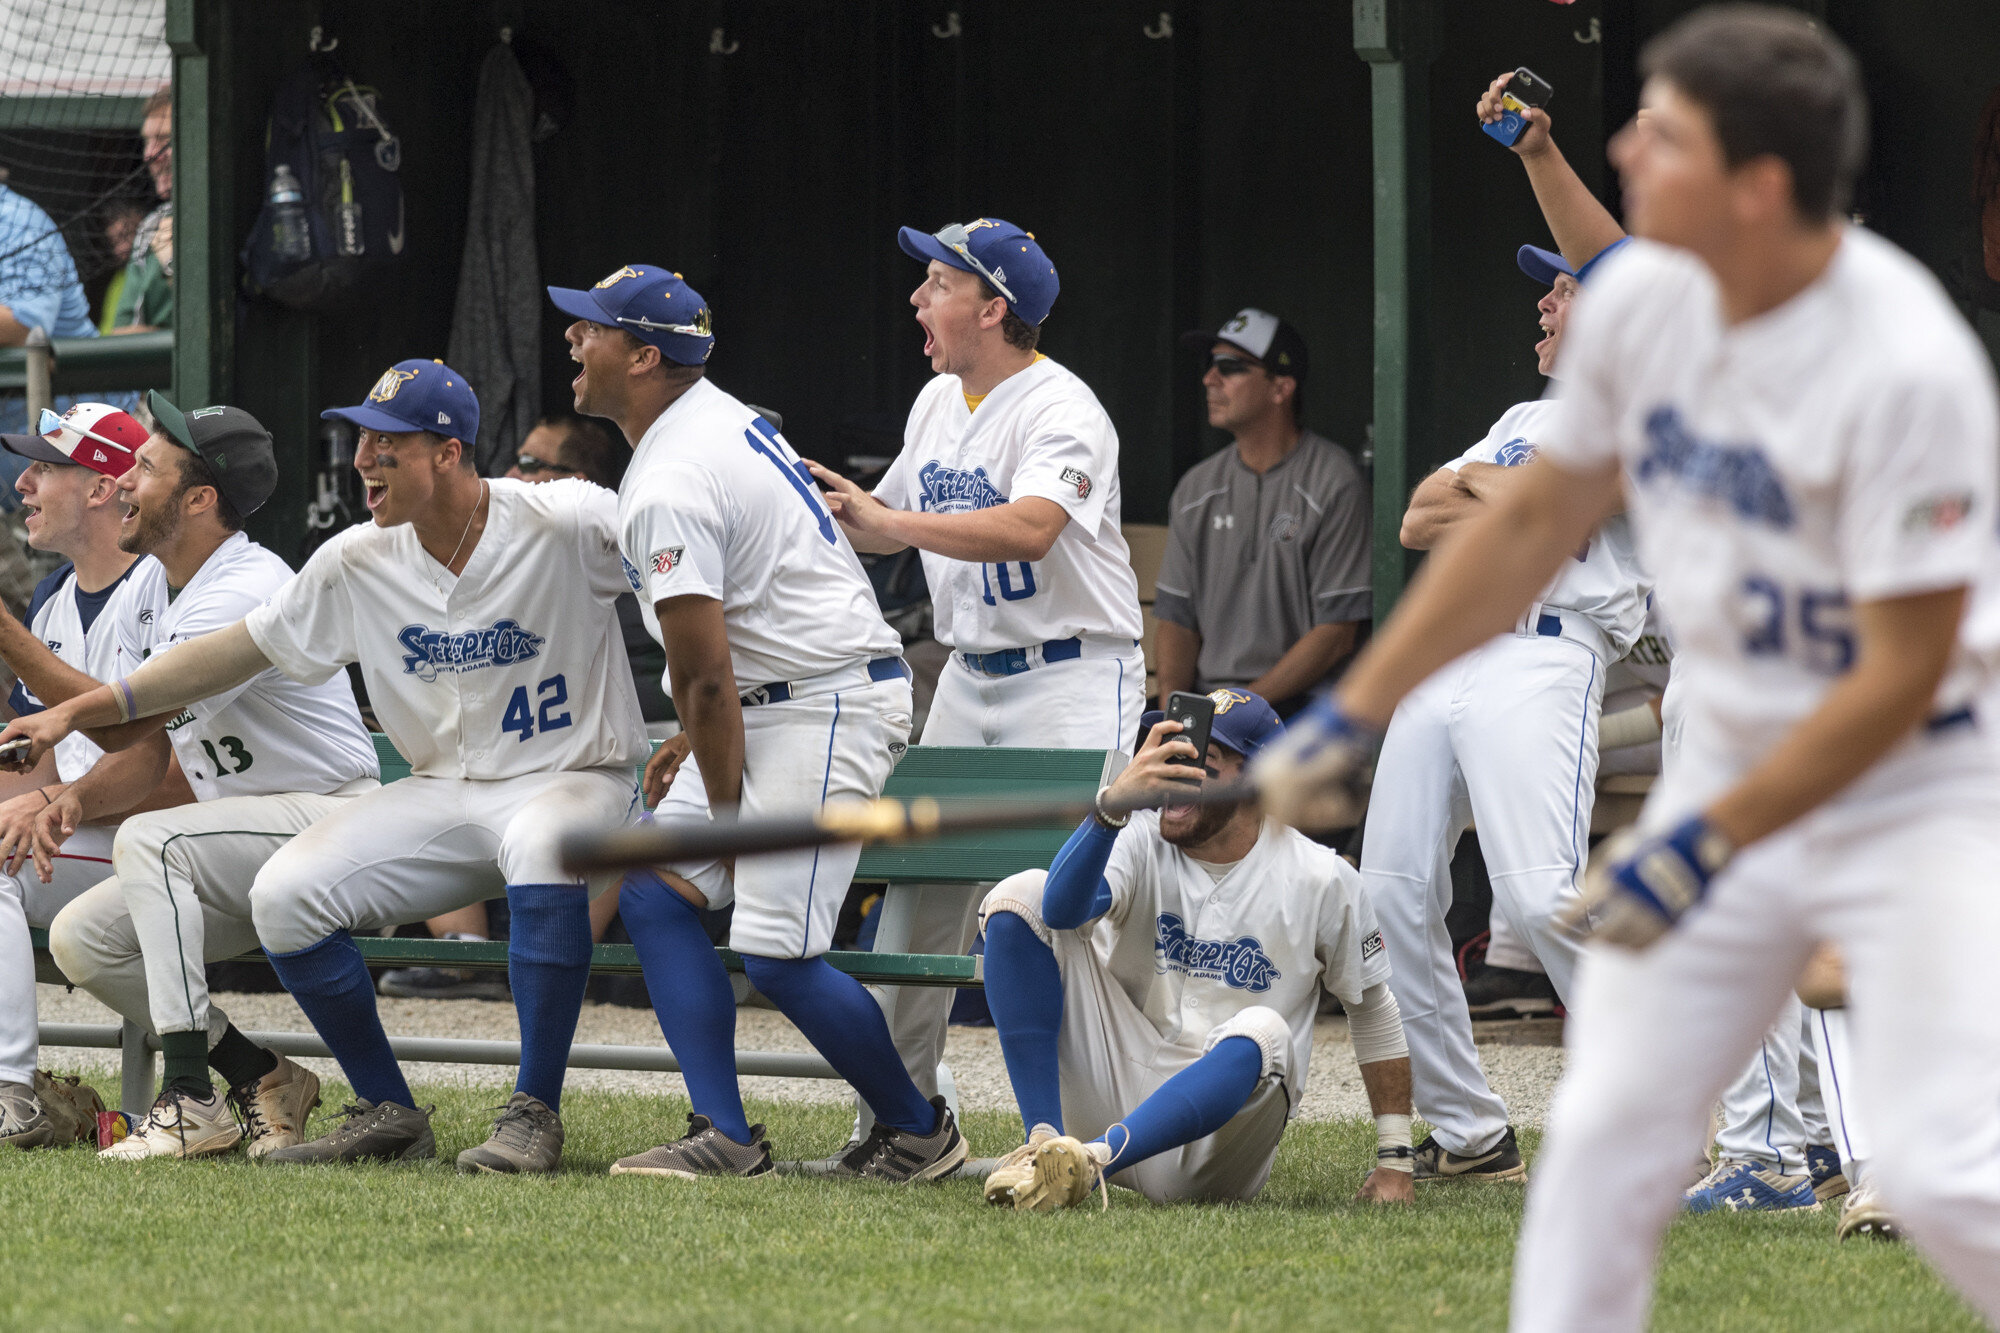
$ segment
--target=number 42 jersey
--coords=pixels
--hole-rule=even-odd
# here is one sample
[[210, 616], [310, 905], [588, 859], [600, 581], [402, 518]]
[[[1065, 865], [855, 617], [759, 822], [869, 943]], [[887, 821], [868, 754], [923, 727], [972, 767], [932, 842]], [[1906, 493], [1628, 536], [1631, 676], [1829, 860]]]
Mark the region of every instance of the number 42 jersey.
[[634, 765], [644, 752], [645, 732], [614, 606], [627, 586], [618, 549], [615, 495], [580, 479], [539, 484], [493, 479], [486, 525], [461, 574], [454, 576], [423, 548], [412, 525], [352, 527], [320, 547], [294, 580], [248, 617], [247, 628], [261, 651], [291, 678], [324, 682], [350, 662], [359, 662], [376, 719], [419, 777], [497, 780], [535, 773]]

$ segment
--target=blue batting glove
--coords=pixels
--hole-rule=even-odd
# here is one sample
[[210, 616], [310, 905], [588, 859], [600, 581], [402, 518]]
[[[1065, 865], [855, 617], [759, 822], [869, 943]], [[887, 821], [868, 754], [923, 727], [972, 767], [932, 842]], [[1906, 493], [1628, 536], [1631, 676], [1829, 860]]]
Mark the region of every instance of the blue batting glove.
[[1247, 776], [1256, 787], [1267, 814], [1308, 832], [1354, 826], [1362, 816], [1382, 733], [1347, 716], [1329, 692], [1289, 721], [1282, 736], [1262, 747], [1249, 766]]
[[1703, 900], [1712, 880], [1734, 855], [1735, 847], [1699, 813], [1665, 832], [1642, 835], [1629, 828], [1605, 842], [1590, 862], [1584, 898], [1565, 915], [1567, 923], [1609, 943], [1636, 950], [1651, 946]]

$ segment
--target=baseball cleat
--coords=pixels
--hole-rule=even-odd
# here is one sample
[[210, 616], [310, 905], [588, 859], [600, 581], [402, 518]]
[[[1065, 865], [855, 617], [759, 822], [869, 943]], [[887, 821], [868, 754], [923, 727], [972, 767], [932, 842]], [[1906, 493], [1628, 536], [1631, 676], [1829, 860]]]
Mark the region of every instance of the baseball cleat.
[[1813, 1190], [1812, 1177], [1804, 1174], [1783, 1174], [1779, 1170], [1749, 1161], [1724, 1159], [1707, 1176], [1684, 1193], [1683, 1210], [1691, 1214], [1725, 1211], [1789, 1212], [1816, 1212], [1822, 1207]]
[[500, 1110], [488, 1141], [462, 1152], [457, 1159], [458, 1170], [469, 1173], [551, 1173], [559, 1167], [565, 1134], [558, 1113], [537, 1098], [517, 1090]]
[[1553, 1015], [1558, 1003], [1553, 984], [1545, 974], [1502, 967], [1489, 964], [1464, 985], [1464, 994], [1471, 1017], [1475, 1019], [1518, 1019]]
[[345, 1121], [320, 1137], [268, 1152], [260, 1160], [266, 1164], [413, 1160], [433, 1158], [436, 1150], [430, 1123], [431, 1107], [411, 1108], [393, 1102], [378, 1104], [360, 1098], [342, 1108]]
[[1864, 1181], [1847, 1195], [1837, 1232], [1838, 1239], [1843, 1241], [1855, 1236], [1885, 1241], [1898, 1241], [1903, 1238], [1899, 1225], [1873, 1188]]
[[54, 1145], [58, 1130], [29, 1084], [14, 1082], [0, 1082], [0, 1143], [25, 1149]]
[[1033, 1178], [1035, 1155], [1040, 1146], [1057, 1137], [1059, 1132], [1047, 1124], [1037, 1124], [1030, 1133], [1027, 1142], [1000, 1158], [984, 1181], [984, 1195], [988, 1205], [1005, 1206], [1012, 1204], [1015, 1188], [1026, 1184]]
[[302, 1142], [308, 1117], [321, 1101], [319, 1077], [281, 1054], [273, 1053], [277, 1062], [274, 1068], [258, 1079], [233, 1087], [227, 1094], [245, 1128], [246, 1153], [253, 1160]]
[[205, 1098], [171, 1086], [159, 1095], [144, 1121], [129, 1136], [98, 1153], [99, 1159], [128, 1161], [155, 1158], [193, 1158], [223, 1155], [233, 1150], [245, 1135], [225, 1097], [211, 1089]]
[[877, 1122], [866, 1139], [843, 1159], [837, 1177], [900, 1183], [940, 1179], [954, 1173], [967, 1157], [967, 1145], [944, 1098], [940, 1095], [930, 1100], [938, 1115], [933, 1133], [921, 1136]]
[[1104, 1189], [1104, 1207], [1108, 1209], [1109, 1199], [1104, 1173], [1110, 1158], [1109, 1145], [1099, 1142], [1084, 1143], [1069, 1135], [1054, 1135], [1036, 1147], [1029, 1169], [1029, 1178], [1010, 1192], [1016, 1211], [1049, 1212], [1082, 1204], [1095, 1189]]
[[1416, 1146], [1414, 1152], [1414, 1177], [1417, 1182], [1460, 1180], [1519, 1183], [1527, 1179], [1527, 1169], [1519, 1151], [1515, 1130], [1510, 1124], [1498, 1142], [1486, 1152], [1463, 1156], [1447, 1150], [1430, 1134]]
[[1831, 1146], [1809, 1145], [1806, 1150], [1806, 1163], [1813, 1185], [1815, 1196], [1824, 1204], [1850, 1192], [1850, 1185], [1837, 1152]]
[[773, 1174], [772, 1154], [762, 1124], [750, 1126], [750, 1142], [741, 1145], [714, 1127], [708, 1116], [692, 1113], [688, 1117], [689, 1132], [680, 1139], [619, 1160], [610, 1167], [609, 1175], [631, 1174], [693, 1180], [709, 1177], [756, 1177]]

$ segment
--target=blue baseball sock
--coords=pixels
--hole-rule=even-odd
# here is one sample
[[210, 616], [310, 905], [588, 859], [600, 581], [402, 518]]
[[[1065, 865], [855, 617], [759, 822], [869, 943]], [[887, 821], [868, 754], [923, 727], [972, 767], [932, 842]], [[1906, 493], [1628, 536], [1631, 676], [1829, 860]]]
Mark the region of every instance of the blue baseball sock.
[[1062, 1131], [1057, 1042], [1063, 1011], [1061, 976], [1052, 950], [1039, 939], [1027, 922], [1012, 912], [996, 911], [986, 919], [985, 992], [1026, 1133], [1040, 1122]]
[[373, 983], [359, 951], [348, 932], [342, 929], [306, 949], [288, 953], [266, 952], [274, 970], [331, 1051], [358, 1096], [376, 1104], [391, 1102], [414, 1108], [415, 1102], [379, 1020]]
[[588, 981], [592, 947], [587, 893], [576, 884], [515, 884], [506, 888], [511, 924], [507, 966], [521, 1033], [522, 1054], [516, 1087], [558, 1111], [566, 1067]]
[[751, 1134], [741, 1099], [733, 1047], [736, 1013], [734, 989], [693, 905], [649, 871], [628, 875], [622, 887], [619, 910], [637, 953], [663, 1036], [681, 1066], [694, 1112], [707, 1116], [718, 1131], [737, 1142], [747, 1144]]
[[1262, 1053], [1254, 1039], [1237, 1036], [1226, 1038], [1190, 1066], [1176, 1074], [1097, 1140], [1111, 1146], [1115, 1153], [1110, 1171], [1120, 1170], [1175, 1147], [1213, 1134], [1239, 1112], [1255, 1091], [1262, 1069]]
[[910, 1078], [892, 1041], [883, 1011], [860, 983], [831, 967], [823, 958], [777, 959], [744, 955], [746, 975], [807, 1037], [833, 1068], [861, 1094], [880, 1122], [917, 1135], [935, 1133], [938, 1115]]

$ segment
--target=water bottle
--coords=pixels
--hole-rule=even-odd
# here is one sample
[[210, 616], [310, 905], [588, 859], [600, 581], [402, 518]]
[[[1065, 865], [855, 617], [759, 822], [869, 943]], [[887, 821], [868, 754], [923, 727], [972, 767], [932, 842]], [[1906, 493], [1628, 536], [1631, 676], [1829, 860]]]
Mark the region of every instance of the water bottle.
[[287, 262], [302, 262], [311, 259], [312, 248], [307, 215], [304, 207], [302, 186], [287, 164], [281, 163], [274, 168], [269, 188], [268, 199], [272, 209], [272, 250], [275, 257]]

